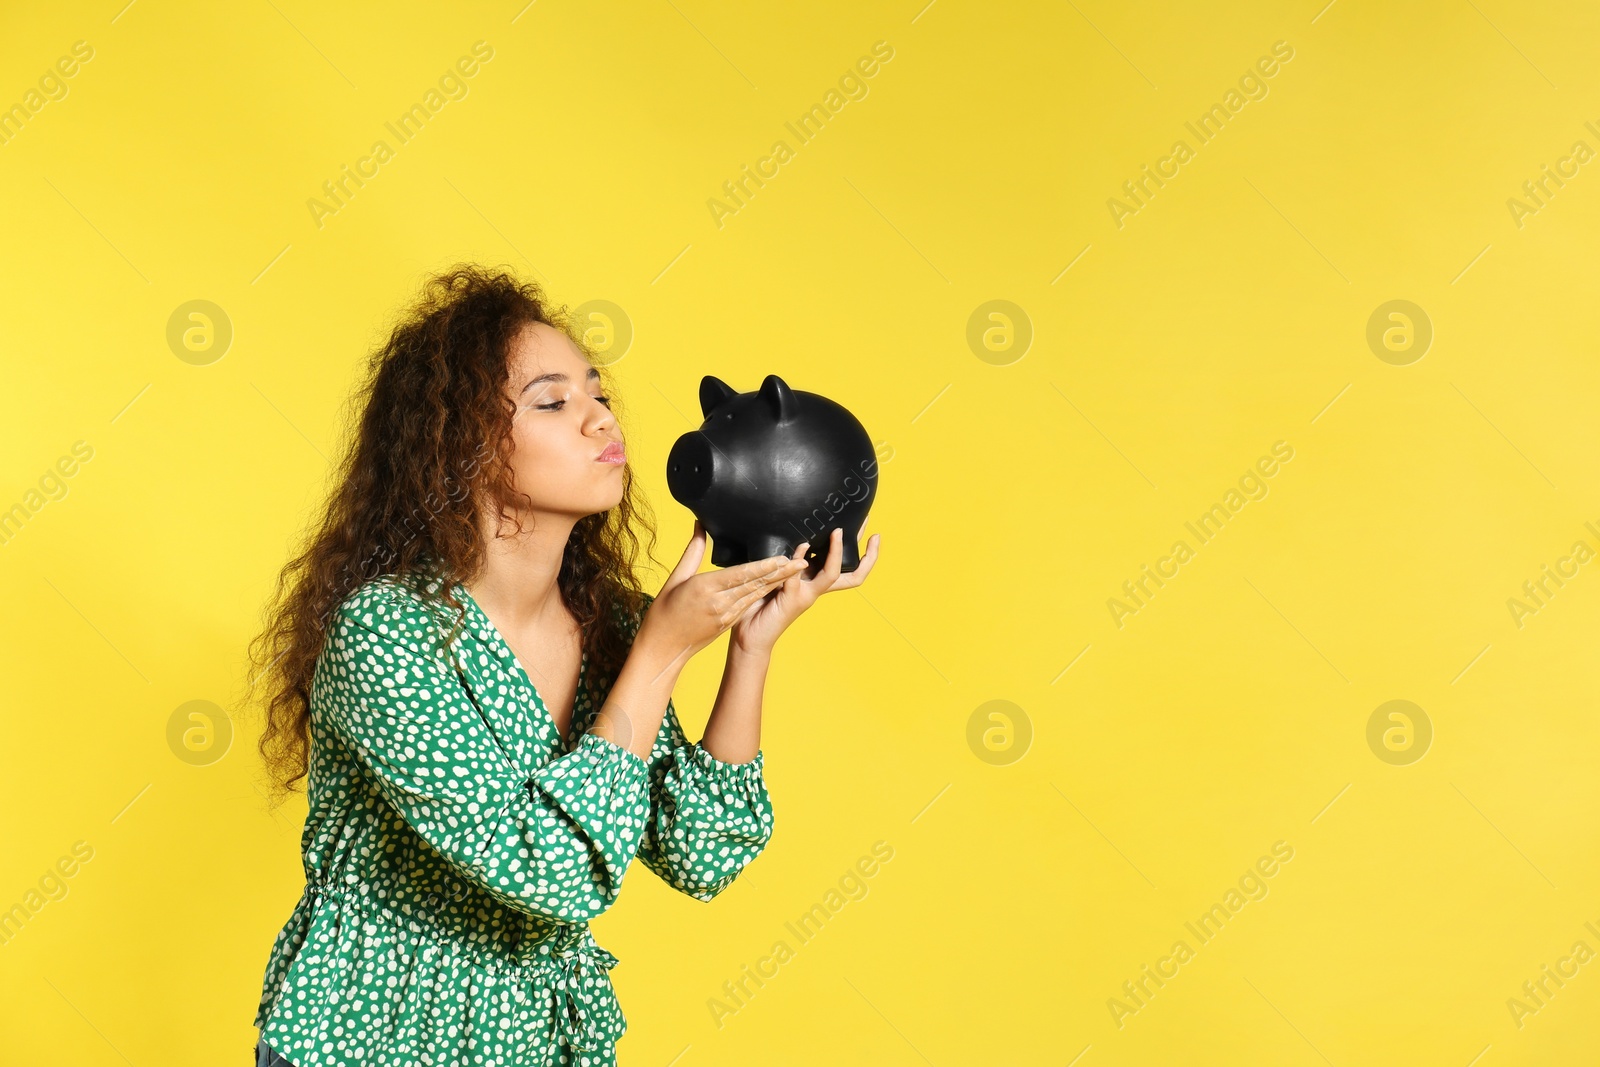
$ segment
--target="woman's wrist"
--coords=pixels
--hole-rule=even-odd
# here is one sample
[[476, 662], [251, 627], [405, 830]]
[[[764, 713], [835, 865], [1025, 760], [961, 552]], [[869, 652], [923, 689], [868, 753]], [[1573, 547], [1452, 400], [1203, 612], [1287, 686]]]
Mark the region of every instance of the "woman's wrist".
[[731, 666], [736, 663], [764, 668], [770, 665], [773, 650], [771, 646], [744, 643], [735, 638], [730, 638], [726, 662]]
[[626, 664], [635, 664], [653, 680], [669, 673], [675, 680], [693, 653], [692, 649], [663, 639], [648, 626], [648, 615], [646, 621], [636, 633], [627, 657]]

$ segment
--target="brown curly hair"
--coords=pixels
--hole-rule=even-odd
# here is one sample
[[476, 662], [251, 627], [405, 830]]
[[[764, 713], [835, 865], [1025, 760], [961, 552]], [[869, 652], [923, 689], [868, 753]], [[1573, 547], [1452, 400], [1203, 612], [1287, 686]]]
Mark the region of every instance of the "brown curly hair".
[[[257, 747], [271, 779], [275, 807], [307, 776], [310, 745], [309, 691], [330, 618], [357, 587], [381, 575], [421, 571], [445, 577], [435, 598], [457, 613], [456, 635], [466, 614], [450, 586], [475, 578], [486, 556], [477, 518], [481, 507], [492, 504], [503, 521], [515, 500], [532, 501], [513, 488], [511, 468], [513, 403], [504, 393], [511, 341], [526, 324], [542, 322], [567, 334], [601, 372], [603, 387], [618, 408], [607, 367], [598, 362], [567, 308], [551, 304], [536, 282], [518, 280], [508, 269], [458, 264], [425, 281], [419, 298], [404, 311], [383, 345], [370, 355], [365, 382], [352, 398], [350, 416], [356, 427], [338, 470], [325, 512], [300, 551], [281, 570], [262, 632], [251, 642], [247, 703], [261, 706], [266, 721]], [[558, 583], [562, 600], [580, 624], [591, 665], [608, 676], [620, 671], [628, 640], [616, 622], [648, 602], [633, 570], [640, 548], [635, 522], [649, 535], [645, 553], [654, 561], [655, 528], [647, 501], [635, 495], [632, 469], [623, 469], [624, 496], [616, 507], [577, 522], [565, 547]]]

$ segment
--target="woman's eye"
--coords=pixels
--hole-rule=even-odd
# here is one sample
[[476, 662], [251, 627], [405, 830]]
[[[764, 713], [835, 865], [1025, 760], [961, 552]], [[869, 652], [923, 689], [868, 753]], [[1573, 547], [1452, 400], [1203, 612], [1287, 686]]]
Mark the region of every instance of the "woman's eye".
[[[550, 411], [559, 410], [566, 402], [565, 398], [545, 404], [535, 406], [540, 410], [545, 410]], [[609, 408], [611, 402], [611, 398], [606, 396], [596, 396], [595, 399], [603, 403]]]

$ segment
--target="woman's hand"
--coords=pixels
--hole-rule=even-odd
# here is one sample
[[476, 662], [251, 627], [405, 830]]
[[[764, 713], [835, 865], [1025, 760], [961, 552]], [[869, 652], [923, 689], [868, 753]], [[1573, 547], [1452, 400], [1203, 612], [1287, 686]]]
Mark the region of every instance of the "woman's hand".
[[[841, 574], [843, 528], [836, 528], [831, 532], [828, 552], [823, 566], [813, 578], [800, 571], [782, 581], [776, 594], [753, 603], [733, 626], [731, 638], [734, 647], [747, 654], [769, 655], [779, 635], [824, 593], [859, 586], [865, 581], [877, 558], [880, 537], [876, 533], [870, 538], [855, 571]], [[799, 544], [791, 558], [804, 562], [810, 543]], [[866, 527], [864, 521], [857, 538]]]
[[698, 519], [686, 551], [648, 608], [633, 646], [646, 649], [665, 668], [680, 664], [704, 648], [773, 592], [808, 567], [802, 553], [799, 557], [775, 556], [705, 573], [697, 573], [708, 539]]

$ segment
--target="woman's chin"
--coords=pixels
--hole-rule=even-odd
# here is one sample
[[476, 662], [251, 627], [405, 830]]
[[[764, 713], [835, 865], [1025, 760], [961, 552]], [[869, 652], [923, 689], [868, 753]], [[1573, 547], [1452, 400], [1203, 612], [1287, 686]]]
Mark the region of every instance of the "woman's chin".
[[622, 486], [619, 479], [614, 492], [604, 494], [593, 504], [591, 514], [596, 514], [609, 511], [618, 506], [623, 498]]

